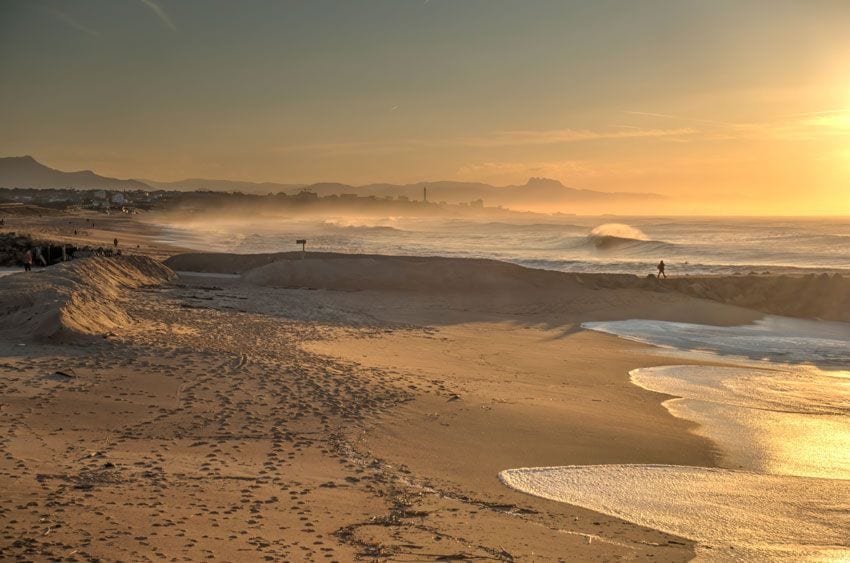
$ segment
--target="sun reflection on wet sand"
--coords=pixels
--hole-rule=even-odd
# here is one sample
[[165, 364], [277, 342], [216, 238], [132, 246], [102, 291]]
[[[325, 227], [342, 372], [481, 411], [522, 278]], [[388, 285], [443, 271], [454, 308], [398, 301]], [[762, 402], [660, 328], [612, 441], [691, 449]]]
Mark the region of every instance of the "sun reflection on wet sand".
[[[505, 484], [527, 493], [591, 509], [698, 541], [698, 560], [850, 561], [850, 371], [837, 368], [850, 365], [850, 325], [773, 318], [745, 327], [713, 327], [638, 320], [588, 324], [584, 327], [676, 349], [684, 357], [731, 365], [673, 365], [636, 369], [630, 373], [632, 382], [644, 388], [674, 396], [663, 404], [673, 415], [699, 424], [695, 432], [712, 440], [719, 447], [719, 468], [631, 465], [577, 466], [511, 469], [499, 474]], [[778, 363], [778, 356], [794, 363]]]

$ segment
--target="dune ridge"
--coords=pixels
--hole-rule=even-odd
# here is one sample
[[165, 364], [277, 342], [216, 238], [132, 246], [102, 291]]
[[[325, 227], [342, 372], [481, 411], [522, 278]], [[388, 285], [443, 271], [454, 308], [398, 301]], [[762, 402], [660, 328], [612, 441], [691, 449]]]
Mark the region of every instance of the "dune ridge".
[[782, 275], [710, 276], [690, 276], [678, 278], [658, 279], [654, 276], [643, 278], [631, 275], [591, 274], [581, 275], [585, 279], [591, 279], [595, 287], [602, 289], [643, 287], [649, 289], [665, 291], [676, 291], [686, 295], [755, 310], [765, 313], [793, 317], [850, 322], [850, 279], [839, 274], [821, 273], [796, 276]]
[[850, 279], [839, 274], [716, 276], [693, 276], [659, 279], [654, 276], [642, 277], [631, 274], [594, 274], [562, 272], [529, 268], [495, 260], [462, 258], [361, 255], [322, 252], [310, 253], [302, 260], [299, 252], [247, 255], [216, 253], [191, 253], [172, 256], [165, 263], [174, 270], [242, 274], [245, 280], [256, 285], [275, 287], [302, 287], [336, 290], [484, 291], [504, 292], [530, 290], [560, 292], [579, 285], [589, 289], [633, 289], [660, 292], [674, 291], [689, 296], [750, 309], [769, 314], [836, 321], [850, 321]]
[[244, 280], [257, 285], [276, 287], [304, 287], [343, 290], [401, 290], [427, 293], [480, 291], [493, 292], [522, 291], [532, 289], [544, 290], [553, 288], [554, 283], [559, 281], [574, 285], [570, 279], [563, 280], [544, 270], [532, 270], [508, 263], [490, 260], [410, 260], [406, 258], [370, 257], [365, 258], [352, 257], [348, 258], [278, 261], [249, 271], [242, 276]]
[[93, 257], [60, 264], [34, 273], [9, 276], [0, 279], [0, 291], [4, 296], [0, 304], [0, 323], [5, 331], [13, 332], [18, 337], [37, 339], [60, 339], [102, 335], [133, 322], [121, 303], [127, 290], [167, 282], [175, 277], [174, 272], [159, 262], [145, 256], [125, 256], [121, 257]]

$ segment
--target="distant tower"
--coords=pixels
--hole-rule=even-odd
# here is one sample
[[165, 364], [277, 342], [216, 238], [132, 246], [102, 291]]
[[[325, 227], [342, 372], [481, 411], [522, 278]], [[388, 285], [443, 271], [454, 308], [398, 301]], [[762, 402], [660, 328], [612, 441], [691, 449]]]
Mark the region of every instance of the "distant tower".
[[426, 204], [427, 202], [427, 186], [424, 186], [423, 189], [423, 200]]

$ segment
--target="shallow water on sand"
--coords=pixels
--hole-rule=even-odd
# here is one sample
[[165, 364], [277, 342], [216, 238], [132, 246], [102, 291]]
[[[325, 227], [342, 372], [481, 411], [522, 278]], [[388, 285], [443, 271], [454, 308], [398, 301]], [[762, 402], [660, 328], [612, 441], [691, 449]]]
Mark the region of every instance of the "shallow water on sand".
[[[715, 356], [701, 356], [715, 360], [717, 355], [744, 359], [763, 360], [780, 364], [805, 364], [837, 369], [850, 368], [850, 323], [816, 321], [774, 316], [767, 316], [751, 324], [732, 327], [724, 327], [687, 323], [646, 320], [635, 320], [583, 323], [584, 328], [616, 335], [620, 337], [686, 352], [689, 358], [701, 351]], [[754, 364], [765, 367], [769, 364]]]
[[698, 432], [721, 446], [723, 466], [744, 468], [764, 473], [840, 479], [850, 479], [850, 373], [832, 376], [811, 368], [799, 368], [779, 371], [750, 368], [695, 366], [665, 366], [631, 371], [632, 381], [644, 388], [681, 397], [664, 403], [674, 416], [700, 423]]
[[721, 327], [639, 320], [584, 324], [588, 328], [669, 348], [682, 356], [730, 365], [670, 365], [632, 370], [631, 381], [639, 386], [676, 397], [663, 403], [673, 415], [699, 423], [698, 432], [719, 446], [721, 469], [668, 466], [622, 465], [510, 469], [499, 474], [505, 484], [528, 493], [593, 509], [698, 541], [698, 559], [839, 561], [850, 559], [850, 370], [850, 325], [769, 317], [750, 326]]
[[600, 465], [515, 469], [502, 472], [500, 477], [508, 486], [533, 495], [580, 506], [697, 541], [697, 561], [846, 561], [850, 556], [847, 532], [850, 528], [847, 481], [768, 475], [714, 468], [642, 465]]

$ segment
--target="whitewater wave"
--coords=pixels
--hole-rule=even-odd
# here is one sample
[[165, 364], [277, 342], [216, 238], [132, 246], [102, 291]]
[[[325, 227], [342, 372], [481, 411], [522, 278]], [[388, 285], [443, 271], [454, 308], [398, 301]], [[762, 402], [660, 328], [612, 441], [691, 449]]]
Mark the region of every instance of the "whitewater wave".
[[321, 221], [318, 225], [321, 228], [326, 228], [352, 230], [361, 230], [366, 231], [370, 230], [379, 231], [393, 231], [400, 232], [403, 230], [397, 227], [398, 221], [393, 217], [389, 217], [384, 219], [369, 221], [364, 218], [328, 218]]
[[645, 241], [650, 239], [644, 232], [639, 229], [626, 224], [616, 223], [607, 223], [599, 226], [592, 229], [590, 236], [597, 237], [608, 237], [627, 240], [634, 240]]
[[645, 253], [656, 253], [671, 250], [675, 245], [661, 241], [652, 240], [641, 230], [625, 224], [610, 223], [595, 227], [586, 238], [586, 243], [598, 251], [611, 251]]

